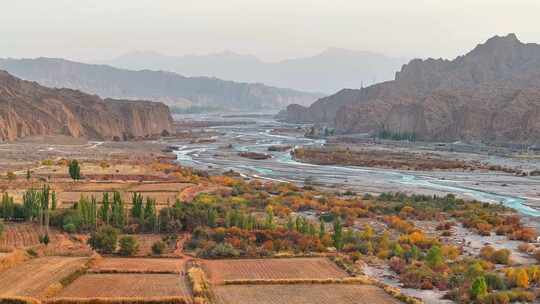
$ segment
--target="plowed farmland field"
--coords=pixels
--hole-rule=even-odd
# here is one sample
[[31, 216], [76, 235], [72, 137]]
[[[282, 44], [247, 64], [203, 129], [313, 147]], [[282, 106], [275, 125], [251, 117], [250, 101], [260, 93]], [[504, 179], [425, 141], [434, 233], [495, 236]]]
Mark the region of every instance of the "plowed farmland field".
[[103, 258], [91, 269], [94, 271], [107, 271], [130, 272], [163, 272], [180, 273], [183, 269], [186, 260], [180, 259], [150, 258]]
[[52, 284], [58, 282], [62, 279], [81, 268], [88, 258], [54, 257], [35, 258], [34, 259], [4, 271], [0, 273], [0, 296], [22, 296], [39, 297], [43, 296], [43, 292]]
[[90, 298], [98, 296], [107, 298], [116, 297], [152, 297], [175, 296], [190, 296], [190, 292], [185, 278], [175, 274], [88, 274], [81, 277], [61, 291], [58, 297], [71, 297]]
[[0, 238], [0, 248], [21, 248], [35, 245], [39, 244], [39, 228], [37, 225], [29, 224], [8, 224], [4, 233]]
[[232, 285], [216, 286], [214, 289], [217, 304], [281, 304], [283, 303], [292, 304], [396, 304], [400, 302], [390, 296], [378, 287], [367, 285], [327, 284], [302, 284], [298, 285]]
[[340, 269], [333, 263], [329, 260], [325, 258], [285, 258], [283, 259], [249, 259], [227, 260], [210, 260], [204, 261], [204, 267], [211, 281], [216, 284], [222, 283], [224, 280], [277, 279], [316, 279], [343, 278], [348, 276], [347, 273]]

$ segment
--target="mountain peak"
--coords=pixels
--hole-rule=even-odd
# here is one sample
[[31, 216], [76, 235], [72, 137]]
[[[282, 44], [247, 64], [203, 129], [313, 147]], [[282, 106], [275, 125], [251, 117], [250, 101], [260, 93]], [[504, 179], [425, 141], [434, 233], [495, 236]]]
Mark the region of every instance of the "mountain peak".
[[485, 45], [489, 45], [506, 44], [517, 44], [515, 43], [521, 44], [521, 42], [514, 33], [509, 33], [508, 35], [504, 36], [499, 36], [497, 35], [491, 38], [486, 41]]

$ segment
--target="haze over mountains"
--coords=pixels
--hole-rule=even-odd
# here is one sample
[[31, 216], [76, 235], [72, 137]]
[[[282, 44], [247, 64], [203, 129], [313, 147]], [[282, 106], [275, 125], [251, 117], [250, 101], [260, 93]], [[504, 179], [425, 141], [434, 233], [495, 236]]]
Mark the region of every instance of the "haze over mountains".
[[285, 120], [291, 122], [304, 122], [325, 123], [335, 127], [338, 133], [375, 133], [383, 131], [398, 134], [415, 134], [416, 138], [423, 140], [439, 140], [443, 141], [462, 140], [480, 141], [496, 143], [519, 142], [540, 143], [540, 45], [520, 42], [513, 33], [503, 37], [496, 36], [479, 45], [470, 52], [453, 60], [431, 59], [424, 60], [416, 59], [407, 64], [396, 75], [395, 80], [375, 85], [359, 90], [343, 90], [331, 96], [320, 99], [308, 108], [293, 104], [280, 116]]
[[115, 68], [110, 66], [87, 64], [60, 59], [46, 58], [34, 59], [0, 59], [0, 68], [20, 78], [37, 82], [45, 86], [57, 88], [71, 88], [98, 95], [103, 98], [140, 99], [163, 102], [173, 106], [188, 107], [192, 106], [216, 108], [225, 111], [240, 110], [244, 111], [265, 110], [277, 110], [293, 103], [308, 105], [323, 95], [273, 87], [255, 83], [241, 83], [205, 77], [187, 77], [171, 72], [145, 70], [137, 71]]
[[69, 89], [51, 89], [32, 82], [21, 80], [4, 71], [0, 71], [0, 141], [13, 140], [30, 136], [64, 135], [74, 137], [81, 137], [97, 140], [124, 140], [136, 138], [145, 138], [156, 135], [171, 134], [173, 130], [173, 123], [171, 115], [167, 106], [158, 102], [102, 99], [97, 96]]
[[265, 62], [252, 55], [242, 55], [231, 52], [227, 52], [205, 55], [168, 56], [153, 52], [132, 52], [103, 63], [117, 67], [137, 70], [146, 69], [171, 71], [188, 76], [211, 76], [228, 80], [244, 82], [257, 82], [272, 86], [288, 88], [310, 92], [321, 92], [327, 94], [332, 94], [343, 88], [360, 88], [364, 86], [393, 79], [395, 74], [407, 60], [400, 58], [392, 58], [376, 53], [330, 48], [321, 53], [311, 57], [284, 60], [277, 62]]

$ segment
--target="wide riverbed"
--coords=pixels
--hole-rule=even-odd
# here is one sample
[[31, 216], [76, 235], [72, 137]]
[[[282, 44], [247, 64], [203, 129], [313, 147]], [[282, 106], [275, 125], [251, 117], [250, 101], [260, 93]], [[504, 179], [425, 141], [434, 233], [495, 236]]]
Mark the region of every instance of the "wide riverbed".
[[[177, 116], [176, 119], [186, 120], [225, 121], [249, 121], [251, 124], [243, 124], [203, 128], [220, 133], [212, 138], [216, 142], [192, 143], [186, 141], [176, 143], [180, 149], [176, 153], [181, 164], [207, 170], [215, 170], [220, 171], [233, 170], [247, 176], [270, 180], [302, 183], [308, 179], [313, 183], [336, 188], [370, 193], [393, 192], [436, 194], [452, 193], [464, 198], [475, 199], [495, 203], [501, 203], [533, 218], [540, 217], [540, 178], [520, 177], [504, 173], [458, 172], [417, 172], [346, 166], [326, 166], [301, 163], [293, 160], [288, 152], [267, 152], [268, 147], [274, 145], [322, 145], [325, 141], [304, 138], [302, 132], [276, 132], [278, 129], [297, 126], [278, 122], [269, 117], [230, 117], [217, 115], [189, 115]], [[264, 160], [253, 160], [237, 156], [240, 151], [250, 151], [271, 154], [272, 158]]]

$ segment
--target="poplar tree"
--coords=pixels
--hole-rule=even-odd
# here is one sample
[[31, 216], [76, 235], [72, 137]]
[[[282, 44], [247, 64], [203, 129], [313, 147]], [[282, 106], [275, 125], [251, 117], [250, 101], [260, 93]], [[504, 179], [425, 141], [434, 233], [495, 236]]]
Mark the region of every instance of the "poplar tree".
[[110, 208], [111, 208], [109, 200], [109, 194], [110, 193], [107, 192], [103, 193], [103, 195], [101, 205], [99, 211], [99, 217], [102, 222], [107, 225], [111, 224], [110, 223]]
[[341, 250], [343, 245], [343, 230], [340, 218], [336, 216], [336, 220], [334, 222], [334, 227], [333, 225], [334, 231], [333, 238], [334, 242], [334, 245], [337, 250]]
[[113, 194], [112, 213], [112, 223], [114, 227], [122, 229], [124, 227], [125, 223], [125, 214], [124, 205], [119, 192], [115, 191]]

